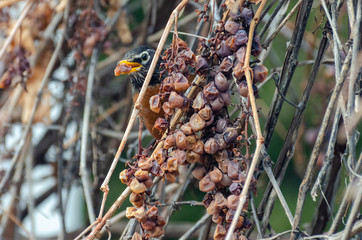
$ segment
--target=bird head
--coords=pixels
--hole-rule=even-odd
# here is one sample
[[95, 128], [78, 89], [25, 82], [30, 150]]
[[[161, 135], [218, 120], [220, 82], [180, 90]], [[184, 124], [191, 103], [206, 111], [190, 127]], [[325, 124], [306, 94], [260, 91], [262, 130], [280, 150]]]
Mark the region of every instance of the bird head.
[[[117, 66], [114, 71], [115, 76], [124, 75], [129, 75], [134, 88], [134, 89], [139, 91], [142, 87], [155, 53], [155, 50], [149, 47], [145, 46], [141, 46], [133, 49], [126, 53], [122, 60], [118, 62]], [[161, 59], [161, 57], [158, 62], [152, 77], [151, 80], [150, 85], [155, 85], [161, 83], [160, 69], [159, 71]]]

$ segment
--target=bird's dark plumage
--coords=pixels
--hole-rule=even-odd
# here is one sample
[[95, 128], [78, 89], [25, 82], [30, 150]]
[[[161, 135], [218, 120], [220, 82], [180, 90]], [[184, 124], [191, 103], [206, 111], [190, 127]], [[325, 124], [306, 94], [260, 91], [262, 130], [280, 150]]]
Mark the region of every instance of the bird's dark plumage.
[[[150, 48], [146, 46], [142, 46], [131, 50], [124, 55], [123, 59], [118, 64], [115, 70], [115, 76], [127, 74], [133, 85], [134, 93], [133, 100], [136, 101], [145, 79], [149, 70], [151, 63], [155, 53], [155, 50]], [[144, 96], [141, 101], [141, 105], [140, 114], [142, 116], [145, 126], [156, 139], [160, 139], [162, 137], [162, 133], [153, 127], [155, 122], [159, 117], [163, 117], [164, 113], [162, 110], [158, 113], [153, 112], [150, 108], [150, 104], [149, 101], [151, 97], [159, 92], [160, 87], [163, 77], [160, 73], [160, 66], [162, 59], [160, 58], [157, 64], [149, 85], [146, 91]]]

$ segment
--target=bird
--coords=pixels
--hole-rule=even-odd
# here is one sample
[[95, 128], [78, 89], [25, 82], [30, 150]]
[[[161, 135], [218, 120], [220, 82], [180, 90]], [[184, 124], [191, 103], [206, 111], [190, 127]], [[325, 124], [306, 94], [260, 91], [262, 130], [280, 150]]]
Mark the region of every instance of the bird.
[[[116, 67], [114, 71], [115, 76], [124, 75], [128, 75], [133, 87], [133, 104], [137, 101], [139, 94], [155, 54], [155, 50], [150, 47], [146, 46], [141, 46], [133, 49], [126, 53], [121, 61], [118, 62]], [[151, 97], [159, 93], [160, 89], [160, 85], [163, 81], [164, 77], [160, 68], [161, 67], [162, 59], [163, 58], [159, 57], [157, 64], [150, 81], [149, 85], [146, 90], [145, 94], [140, 104], [140, 115], [146, 127], [153, 137], [158, 140], [161, 139], [163, 132], [159, 131], [160, 130], [154, 128], [154, 124], [157, 119], [164, 116], [164, 112], [162, 110], [158, 113], [154, 112], [150, 109], [150, 105], [149, 101]]]

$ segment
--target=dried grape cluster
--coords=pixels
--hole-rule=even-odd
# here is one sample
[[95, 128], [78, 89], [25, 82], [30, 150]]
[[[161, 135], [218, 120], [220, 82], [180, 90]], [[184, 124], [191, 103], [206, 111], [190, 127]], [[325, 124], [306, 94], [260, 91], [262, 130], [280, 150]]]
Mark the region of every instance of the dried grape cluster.
[[195, 55], [187, 46], [185, 42], [177, 37], [174, 38], [170, 48], [166, 50], [162, 65], [164, 69], [164, 74], [167, 74], [161, 85], [160, 93], [151, 97], [149, 102], [151, 110], [157, 113], [162, 109], [165, 114], [165, 118], [161, 118], [157, 119], [154, 128], [162, 132], [169, 127], [168, 124], [170, 117], [175, 113], [175, 109], [188, 109], [191, 101], [183, 94], [190, 86], [189, 80], [190, 74], [189, 67], [196, 67]]
[[[89, 8], [87, 8], [79, 12], [77, 11], [71, 14], [69, 18], [68, 34], [70, 38], [68, 40], [68, 46], [74, 51], [74, 58], [76, 61], [76, 69], [71, 72], [70, 77], [71, 89], [70, 91], [74, 98], [73, 98], [71, 106], [77, 106], [82, 105], [87, 87], [87, 73], [86, 69], [93, 51], [97, 46], [98, 43], [104, 40], [107, 34], [107, 29], [105, 24], [97, 15], [96, 11]], [[79, 0], [76, 4], [81, 4]], [[69, 109], [66, 111], [70, 111], [70, 107]]]
[[85, 9], [77, 15], [77, 14], [72, 15], [70, 19], [71, 32], [71, 37], [68, 41], [69, 47], [76, 50], [74, 56], [80, 65], [80, 63], [85, 64], [82, 60], [84, 58], [90, 57], [94, 48], [96, 47], [96, 44], [104, 39], [107, 33], [107, 31], [104, 22], [98, 18], [97, 14], [94, 10], [90, 9]]
[[[144, 238], [153, 237], [159, 237], [164, 233], [163, 227], [166, 223], [158, 213], [157, 207], [146, 203], [145, 199], [149, 189], [153, 186], [153, 182], [149, 174], [167, 179], [170, 182], [175, 182], [176, 178], [179, 174], [178, 165], [185, 165], [191, 162], [197, 162], [196, 155], [204, 153], [198, 152], [194, 147], [195, 143], [200, 144], [201, 141], [196, 142], [196, 137], [188, 136], [182, 131], [178, 131], [170, 132], [164, 141], [164, 147], [158, 150], [150, 157], [145, 154], [139, 155], [136, 162], [127, 164], [129, 167], [120, 173], [120, 178], [122, 182], [128, 185], [133, 192], [130, 197], [130, 201], [134, 206], [127, 209], [127, 217], [132, 218], [136, 218], [141, 224], [142, 229], [148, 232]], [[188, 109], [191, 101], [183, 94], [190, 86], [188, 79], [190, 74], [187, 67], [196, 67], [195, 54], [188, 48], [186, 43], [179, 38], [175, 37], [169, 50], [165, 52], [163, 67], [166, 76], [161, 85], [160, 93], [150, 98], [150, 106], [151, 110], [158, 113], [162, 108], [166, 117], [157, 119], [153, 128], [163, 131], [169, 127], [169, 121], [176, 109]], [[204, 148], [202, 143], [200, 149]], [[191, 153], [191, 149], [196, 150]]]
[[[202, 42], [196, 59], [194, 54], [181, 39], [175, 37], [171, 46], [166, 52], [163, 63], [167, 76], [163, 81], [159, 94], [150, 99], [151, 109], [155, 112], [165, 111], [165, 117], [157, 120], [154, 127], [162, 131], [167, 130], [167, 135], [163, 142], [163, 147], [155, 151], [151, 157], [144, 154], [137, 157], [137, 162], [129, 163], [129, 167], [120, 173], [120, 180], [129, 186], [132, 191], [130, 201], [134, 206], [127, 209], [127, 217], [136, 218], [141, 224], [142, 229], [148, 233], [142, 237], [160, 237], [163, 233], [164, 219], [158, 214], [157, 203], [152, 204], [145, 200], [153, 183], [149, 174], [163, 178], [170, 182], [174, 182], [179, 174], [179, 165], [187, 165], [193, 162], [197, 165], [192, 174], [199, 182], [199, 188], [202, 192], [206, 192], [203, 202], [212, 219], [217, 225], [214, 235], [214, 239], [224, 239], [235, 213], [246, 176], [247, 170], [252, 157], [249, 151], [250, 141], [254, 136], [248, 136], [248, 120], [251, 113], [246, 109], [238, 109], [240, 113], [239, 117], [232, 119], [228, 113], [228, 107], [231, 103], [232, 85], [235, 81], [239, 94], [243, 97], [249, 96], [243, 67], [245, 59], [249, 25], [253, 17], [252, 11], [245, 7], [241, 13], [231, 14], [230, 19], [218, 25], [212, 38], [207, 42]], [[188, 99], [184, 94], [185, 90], [189, 87], [190, 67], [195, 67], [196, 72], [204, 81], [194, 99]], [[243, 208], [243, 213], [239, 217], [234, 235], [235, 239], [243, 239], [242, 230], [251, 227], [247, 215], [248, 200]], [[256, 61], [251, 64], [254, 85], [265, 80], [268, 70]], [[172, 131], [168, 123], [176, 109], [184, 109], [186, 117]], [[260, 41], [255, 36], [252, 46], [252, 55], [257, 57], [261, 50]], [[256, 179], [253, 179], [249, 191], [255, 192]]]

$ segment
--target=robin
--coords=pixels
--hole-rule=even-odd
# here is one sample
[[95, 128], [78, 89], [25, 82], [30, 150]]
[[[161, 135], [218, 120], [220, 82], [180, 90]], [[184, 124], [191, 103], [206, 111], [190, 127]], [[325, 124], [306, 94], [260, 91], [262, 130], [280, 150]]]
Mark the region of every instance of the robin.
[[[136, 102], [145, 79], [154, 56], [155, 50], [146, 46], [142, 46], [133, 49], [126, 53], [123, 59], [117, 65], [114, 71], [116, 76], [129, 74], [129, 78], [133, 86], [133, 102]], [[146, 127], [155, 139], [160, 139], [163, 133], [154, 128], [154, 124], [157, 119], [164, 116], [164, 112], [162, 110], [158, 113], [153, 112], [150, 108], [149, 99], [154, 95], [158, 94], [160, 87], [160, 85], [164, 78], [160, 71], [160, 64], [162, 63], [162, 59], [160, 58], [157, 63], [156, 67], [144, 96], [141, 102], [140, 114]]]

